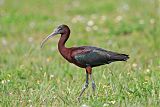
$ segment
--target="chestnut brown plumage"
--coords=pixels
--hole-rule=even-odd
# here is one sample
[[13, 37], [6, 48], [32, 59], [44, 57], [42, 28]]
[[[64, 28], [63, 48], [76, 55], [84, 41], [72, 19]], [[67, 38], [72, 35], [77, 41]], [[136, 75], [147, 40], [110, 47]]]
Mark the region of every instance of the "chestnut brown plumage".
[[70, 34], [70, 30], [68, 26], [66, 25], [60, 25], [48, 36], [41, 42], [41, 48], [47, 40], [52, 37], [58, 34], [61, 34], [61, 37], [58, 43], [58, 49], [61, 54], [65, 59], [71, 63], [72, 63], [82, 68], [85, 68], [86, 70], [86, 81], [84, 87], [83, 87], [81, 92], [78, 98], [80, 99], [80, 98], [85, 90], [88, 86], [89, 82], [88, 83], [89, 76], [90, 74], [90, 78], [92, 82], [92, 87], [94, 92], [96, 87], [95, 83], [92, 77], [92, 68], [98, 66], [111, 63], [111, 62], [120, 61], [126, 61], [129, 57], [128, 55], [124, 54], [122, 54], [105, 50], [100, 48], [89, 46], [73, 47], [69, 48], [65, 47], [65, 44], [68, 39]]

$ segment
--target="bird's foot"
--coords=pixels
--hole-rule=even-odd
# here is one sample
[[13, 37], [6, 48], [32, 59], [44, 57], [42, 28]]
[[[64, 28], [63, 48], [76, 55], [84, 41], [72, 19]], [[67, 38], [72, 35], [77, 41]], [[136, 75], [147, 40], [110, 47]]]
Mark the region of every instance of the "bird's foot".
[[96, 86], [95, 82], [93, 80], [92, 82], [92, 86], [93, 94], [95, 94]]
[[88, 84], [90, 83], [86, 82], [82, 89], [82, 90], [78, 98], [79, 103], [81, 98], [81, 97], [84, 92], [87, 87], [88, 89]]
[[92, 76], [92, 74], [90, 74], [90, 76], [92, 83], [92, 89], [94, 96], [95, 94], [96, 85]]
[[77, 98], [79, 103], [80, 103], [80, 98], [82, 97], [79, 97]]

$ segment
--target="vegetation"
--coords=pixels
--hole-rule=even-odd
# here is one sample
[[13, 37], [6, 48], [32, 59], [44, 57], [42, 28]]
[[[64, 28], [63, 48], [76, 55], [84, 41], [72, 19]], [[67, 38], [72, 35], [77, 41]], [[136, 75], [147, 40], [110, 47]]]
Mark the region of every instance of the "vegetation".
[[[73, 107], [77, 106], [88, 107], [106, 107], [128, 106], [160, 107], [160, 41], [160, 25], [159, 18], [160, 14], [159, 7], [160, 2], [157, 0], [105, 0], [98, 1], [90, 0], [20, 0], [0, 0], [0, 97], [0, 106], [4, 107], [17, 106], [32, 106]], [[55, 37], [47, 43], [43, 49], [40, 48], [40, 43], [42, 39], [52, 32], [53, 28], [57, 27], [60, 24], [67, 24], [71, 29], [71, 35], [66, 47], [86, 45], [91, 45], [118, 52], [125, 53], [130, 55], [130, 59], [126, 62], [121, 63], [117, 62], [99, 67], [93, 69], [93, 74], [97, 87], [95, 97], [92, 93], [91, 87], [89, 87], [83, 96], [80, 103], [76, 100], [85, 81], [85, 71], [64, 60], [57, 50], [57, 44], [60, 36]]]

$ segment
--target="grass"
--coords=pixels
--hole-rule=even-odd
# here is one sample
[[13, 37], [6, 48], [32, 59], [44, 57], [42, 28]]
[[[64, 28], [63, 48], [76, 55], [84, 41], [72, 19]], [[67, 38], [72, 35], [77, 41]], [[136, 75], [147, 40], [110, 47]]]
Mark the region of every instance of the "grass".
[[[136, 107], [134, 106], [155, 107], [160, 107], [160, 44], [159, 29], [160, 25], [159, 20], [159, 0], [124, 0], [126, 1], [119, 0], [115, 1], [111, 0], [103, 0], [99, 1], [85, 0], [67, 0], [63, 1], [49, 0], [42, 1], [38, 0], [0, 0], [0, 97], [0, 106], [4, 107], [15, 106], [36, 106], [73, 107], [77, 106], [90, 107], [104, 107], [111, 106], [115, 107], [119, 106]], [[53, 30], [56, 26], [63, 23], [69, 25], [71, 29], [71, 35], [69, 40], [67, 43], [67, 47], [84, 45], [91, 45], [104, 48], [110, 50], [130, 54], [130, 59], [126, 62], [118, 62], [99, 67], [93, 69], [93, 75], [97, 86], [96, 95], [92, 95], [91, 88], [90, 86], [83, 96], [80, 103], [77, 102], [77, 97], [85, 80], [85, 74], [84, 69], [81, 69], [69, 63], [61, 57], [57, 49], [58, 36], [49, 41], [43, 49], [40, 49], [40, 41]]]

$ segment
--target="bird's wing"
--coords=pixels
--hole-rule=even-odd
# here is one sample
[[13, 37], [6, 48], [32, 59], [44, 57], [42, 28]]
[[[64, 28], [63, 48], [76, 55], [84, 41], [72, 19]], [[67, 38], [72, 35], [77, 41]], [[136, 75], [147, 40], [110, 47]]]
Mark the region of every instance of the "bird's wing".
[[92, 47], [84, 47], [80, 50], [76, 51], [75, 52], [72, 56], [74, 59], [74, 60], [83, 65], [89, 66], [87, 65], [94, 66], [102, 65], [104, 64], [112, 62], [110, 60], [111, 55], [109, 54], [111, 53], [107, 53], [107, 51], [100, 48]]

